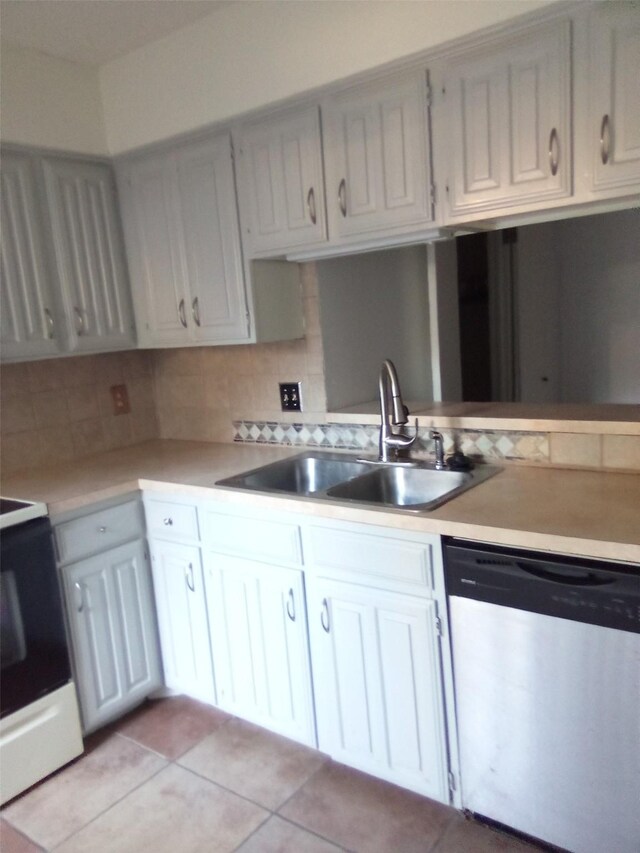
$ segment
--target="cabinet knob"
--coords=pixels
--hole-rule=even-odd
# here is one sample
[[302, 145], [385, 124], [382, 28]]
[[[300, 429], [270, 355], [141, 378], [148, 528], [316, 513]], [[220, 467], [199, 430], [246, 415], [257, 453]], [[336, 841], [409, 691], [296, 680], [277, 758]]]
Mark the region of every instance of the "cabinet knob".
[[322, 604], [321, 619], [321, 623], [323, 628], [326, 633], [329, 633], [330, 631], [329, 610], [327, 598], [324, 598]]
[[99, 526], [98, 528], [98, 532], [102, 534], [106, 532], [107, 531], [107, 527], [105, 526]]
[[346, 217], [347, 213], [346, 194], [346, 181], [344, 177], [340, 182], [338, 192], [338, 198], [340, 210], [343, 217]]
[[54, 319], [51, 312], [49, 308], [45, 307], [44, 310], [45, 318], [49, 329], [48, 334], [49, 339], [54, 339], [55, 335]]
[[312, 224], [316, 225], [317, 218], [314, 187], [311, 187], [308, 192], [307, 197], [307, 205], [310, 217]]
[[286, 606], [287, 615], [292, 622], [296, 622], [295, 606], [295, 602], [294, 593], [292, 588], [290, 588], [288, 594]]
[[166, 526], [171, 526], [173, 525], [173, 521], [171, 517], [167, 517], [163, 519], [163, 524]]
[[76, 331], [78, 336], [81, 336], [85, 334], [85, 323], [83, 314], [81, 310], [75, 305], [73, 309], [76, 319]]
[[197, 327], [201, 326], [200, 314], [199, 309], [199, 298], [197, 295], [192, 302], [192, 313], [193, 319]]
[[551, 130], [549, 141], [549, 160], [551, 175], [555, 177], [558, 171], [560, 154], [559, 147], [559, 142], [557, 130], [555, 127]]
[[600, 132], [600, 151], [602, 163], [604, 166], [609, 162], [611, 137], [610, 130], [610, 122], [609, 115], [605, 114], [602, 118]]
[[187, 328], [187, 323], [185, 309], [185, 299], [180, 299], [178, 306], [178, 314], [181, 325], [185, 328]]

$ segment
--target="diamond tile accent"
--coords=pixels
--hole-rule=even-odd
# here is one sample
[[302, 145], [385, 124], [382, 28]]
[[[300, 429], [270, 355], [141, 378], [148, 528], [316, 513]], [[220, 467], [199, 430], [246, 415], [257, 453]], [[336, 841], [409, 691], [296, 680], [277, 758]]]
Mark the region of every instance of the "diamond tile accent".
[[[237, 421], [233, 423], [235, 442], [265, 443], [298, 446], [349, 449], [370, 453], [377, 452], [379, 429], [376, 425], [344, 424], [283, 424], [268, 422]], [[470, 430], [441, 430], [446, 454], [452, 453], [457, 447], [467, 455], [479, 461], [513, 460], [524, 461], [549, 461], [549, 438], [547, 433]], [[430, 428], [421, 428], [414, 449], [414, 454], [419, 458], [430, 459], [434, 452], [434, 442], [430, 437]]]

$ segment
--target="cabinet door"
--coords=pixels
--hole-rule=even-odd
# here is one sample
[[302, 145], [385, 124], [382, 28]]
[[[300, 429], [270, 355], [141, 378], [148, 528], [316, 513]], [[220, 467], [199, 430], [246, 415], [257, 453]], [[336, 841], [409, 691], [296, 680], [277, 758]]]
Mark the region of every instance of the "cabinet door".
[[59, 158], [45, 158], [43, 162], [48, 210], [58, 279], [69, 319], [70, 348], [78, 352], [135, 346], [133, 315], [112, 171], [109, 165]]
[[239, 161], [240, 172], [239, 176], [244, 188], [244, 194], [247, 242], [253, 255], [320, 243], [326, 240], [324, 192], [319, 114], [316, 106], [309, 109], [299, 110], [243, 127], [240, 132]]
[[248, 324], [233, 168], [229, 134], [225, 134], [200, 142], [190, 143], [177, 151], [180, 223], [176, 236], [183, 240], [190, 302], [188, 308], [195, 339], [204, 342], [226, 342], [246, 339], [248, 335]]
[[510, 41], [505, 47], [473, 53], [451, 63], [445, 73], [447, 140], [442, 148], [449, 151], [449, 209], [452, 216], [514, 206], [525, 206], [532, 202], [569, 195], [571, 190], [570, 95], [570, 25], [567, 21], [540, 28]]
[[605, 3], [592, 11], [591, 24], [591, 45], [589, 87], [591, 97], [589, 137], [593, 164], [593, 187], [595, 191], [611, 190], [637, 192], [640, 179], [640, 15], [637, 3]]
[[303, 581], [301, 571], [257, 563], [209, 552], [206, 557], [205, 579], [218, 703], [224, 710], [314, 747], [315, 740]]
[[433, 221], [428, 124], [426, 72], [420, 70], [400, 75], [380, 83], [354, 87], [328, 97], [322, 111], [325, 136], [325, 158], [327, 174], [327, 206], [331, 239], [356, 235], [375, 236], [375, 232], [387, 232], [391, 229], [407, 230]]
[[436, 603], [430, 601], [321, 578], [312, 578], [308, 580], [310, 633], [319, 747], [337, 760], [390, 780], [443, 802], [448, 802], [447, 755], [442, 679], [436, 618]]
[[189, 300], [186, 288], [186, 272], [179, 234], [180, 222], [174, 156], [163, 153], [144, 157], [129, 164], [120, 172], [121, 202], [140, 341], [142, 345], [185, 344], [189, 342], [188, 315]]
[[198, 547], [156, 540], [151, 542], [152, 569], [165, 679], [166, 686], [198, 699], [213, 703], [215, 699], [213, 675], [200, 554]]
[[24, 358], [56, 354], [62, 330], [57, 322], [48, 273], [40, 206], [36, 188], [33, 159], [29, 155], [3, 150], [1, 178], [1, 211], [2, 227], [0, 231], [1, 271], [1, 329], [3, 358]]
[[124, 713], [162, 684], [151, 584], [143, 543], [136, 541], [63, 568], [63, 575], [79, 695], [85, 731], [90, 731]]

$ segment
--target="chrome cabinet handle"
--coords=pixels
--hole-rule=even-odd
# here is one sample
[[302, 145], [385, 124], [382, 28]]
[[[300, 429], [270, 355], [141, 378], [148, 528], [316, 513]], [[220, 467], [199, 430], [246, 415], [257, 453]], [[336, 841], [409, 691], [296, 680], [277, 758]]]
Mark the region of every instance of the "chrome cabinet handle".
[[186, 567], [185, 571], [185, 578], [188, 588], [193, 592], [195, 592], [195, 587], [193, 573], [193, 566], [190, 562], [187, 569]]
[[346, 180], [343, 178], [340, 182], [338, 192], [338, 198], [340, 210], [344, 218], [347, 214], [346, 195]]
[[611, 136], [610, 131], [610, 122], [609, 115], [605, 114], [602, 119], [600, 131], [600, 152], [602, 164], [607, 165], [609, 161], [610, 153]]
[[307, 197], [307, 205], [310, 217], [312, 224], [316, 225], [317, 217], [315, 199], [315, 194], [314, 189], [315, 188], [311, 187], [308, 192]]
[[54, 320], [51, 311], [45, 307], [44, 310], [45, 318], [49, 329], [48, 336], [49, 339], [54, 339], [55, 335], [55, 331]]
[[76, 331], [79, 337], [85, 333], [85, 326], [84, 317], [80, 309], [75, 305], [73, 309], [75, 314], [77, 322], [76, 325]]
[[321, 622], [323, 628], [326, 633], [330, 633], [330, 628], [329, 613], [328, 602], [326, 598], [324, 598], [322, 603]]
[[163, 519], [163, 522], [164, 526], [171, 526], [173, 525], [173, 521], [171, 517], [167, 517]]
[[196, 326], [200, 327], [201, 325], [199, 309], [199, 298], [197, 295], [192, 302], [192, 315]]
[[80, 582], [76, 581], [74, 584], [76, 590], [79, 594], [79, 598], [80, 602], [77, 606], [77, 612], [79, 613], [83, 612], [84, 608], [84, 601], [83, 588]]
[[295, 606], [295, 602], [294, 593], [292, 588], [290, 588], [288, 593], [288, 597], [286, 605], [286, 609], [288, 617], [292, 622], [296, 622]]
[[181, 299], [178, 306], [178, 314], [181, 325], [185, 328], [187, 328], [187, 323], [185, 311], [185, 300]]
[[551, 173], [552, 176], [556, 176], [558, 171], [560, 154], [559, 149], [559, 143], [558, 134], [555, 126], [550, 133], [549, 144], [549, 161]]

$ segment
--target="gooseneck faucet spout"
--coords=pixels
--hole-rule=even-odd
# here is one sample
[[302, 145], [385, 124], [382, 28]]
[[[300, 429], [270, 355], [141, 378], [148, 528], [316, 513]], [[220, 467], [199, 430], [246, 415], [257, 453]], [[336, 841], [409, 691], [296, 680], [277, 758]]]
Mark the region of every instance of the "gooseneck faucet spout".
[[383, 362], [379, 377], [379, 391], [381, 422], [379, 445], [379, 462], [402, 461], [400, 454], [414, 444], [418, 435], [417, 418], [415, 434], [411, 437], [401, 430], [396, 432], [392, 427], [405, 425], [408, 421], [409, 412], [403, 401], [396, 369], [392, 361], [388, 359]]

